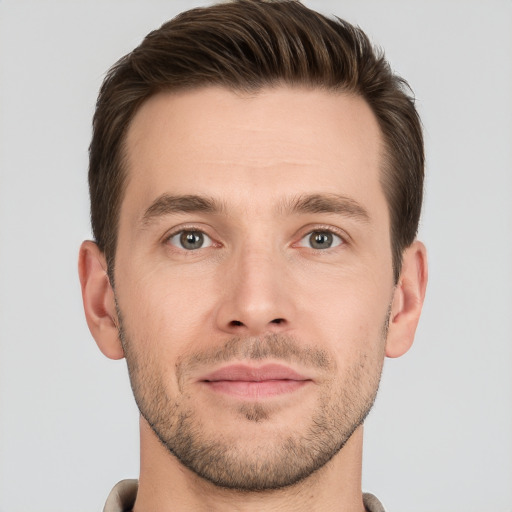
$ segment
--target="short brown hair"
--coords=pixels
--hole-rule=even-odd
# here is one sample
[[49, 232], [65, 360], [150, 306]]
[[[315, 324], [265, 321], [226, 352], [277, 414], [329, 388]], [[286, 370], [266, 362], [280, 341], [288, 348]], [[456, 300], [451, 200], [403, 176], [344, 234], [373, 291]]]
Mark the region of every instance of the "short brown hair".
[[421, 124], [407, 82], [392, 72], [382, 52], [374, 48], [363, 31], [338, 18], [330, 19], [293, 0], [237, 0], [232, 2], [186, 11], [149, 34], [137, 48], [119, 60], [109, 71], [100, 90], [93, 122], [93, 134], [90, 150], [89, 179], [92, 229], [97, 244], [106, 257], [109, 273], [113, 277], [119, 214], [125, 186], [124, 143], [130, 122], [144, 101], [157, 92], [215, 85], [239, 91], [253, 91], [281, 84], [312, 87], [355, 94], [365, 99], [378, 120], [385, 144], [385, 152], [381, 181], [388, 204], [390, 215], [394, 279], [399, 278], [403, 250], [414, 241], [417, 231], [423, 195], [424, 155]]

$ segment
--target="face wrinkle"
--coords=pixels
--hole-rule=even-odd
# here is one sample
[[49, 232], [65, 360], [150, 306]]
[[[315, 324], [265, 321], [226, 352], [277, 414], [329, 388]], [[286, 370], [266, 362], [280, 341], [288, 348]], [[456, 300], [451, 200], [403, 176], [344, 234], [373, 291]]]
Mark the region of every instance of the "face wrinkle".
[[[185, 466], [200, 477], [219, 487], [246, 492], [260, 492], [292, 486], [316, 472], [341, 450], [353, 433], [363, 422], [373, 406], [379, 385], [383, 362], [385, 339], [381, 340], [381, 351], [373, 361], [369, 361], [369, 355], [362, 350], [347, 371], [342, 382], [335, 361], [326, 351], [312, 347], [301, 347], [293, 337], [280, 334], [272, 334], [259, 338], [233, 337], [222, 346], [181, 358], [175, 366], [180, 396], [171, 398], [166, 392], [161, 373], [145, 350], [142, 355], [136, 352], [132, 341], [127, 334], [120, 308], [116, 300], [119, 323], [119, 335], [124, 348], [132, 387], [139, 410], [165, 448]], [[303, 420], [310, 423], [305, 431], [298, 434], [292, 430], [275, 436], [270, 447], [266, 444], [253, 447], [250, 453], [244, 451], [243, 440], [228, 439], [222, 431], [208, 437], [208, 425], [196, 415], [185, 388], [186, 374], [195, 368], [214, 363], [231, 361], [235, 358], [262, 360], [271, 357], [289, 362], [301, 362], [323, 370], [332, 377], [324, 385], [318, 400], [318, 406], [312, 416]], [[261, 404], [242, 404], [237, 411], [247, 422], [264, 423], [272, 416], [272, 408]], [[390, 308], [381, 327], [381, 334], [386, 335]]]

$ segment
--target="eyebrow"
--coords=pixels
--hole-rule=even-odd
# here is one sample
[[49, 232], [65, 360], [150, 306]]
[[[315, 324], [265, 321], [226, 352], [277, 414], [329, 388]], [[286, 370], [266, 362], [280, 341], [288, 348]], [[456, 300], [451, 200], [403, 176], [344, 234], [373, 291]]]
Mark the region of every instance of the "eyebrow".
[[370, 222], [370, 215], [366, 209], [353, 199], [337, 194], [310, 194], [308, 195], [302, 195], [283, 202], [280, 206], [280, 210], [284, 213], [289, 211], [293, 214], [322, 213], [328, 213], [339, 214], [366, 222]]
[[[339, 214], [366, 222], [370, 222], [370, 216], [366, 209], [352, 199], [336, 194], [307, 194], [284, 200], [278, 206], [277, 211], [281, 214], [301, 214], [330, 213]], [[194, 212], [218, 214], [226, 211], [225, 205], [212, 197], [195, 195], [178, 195], [162, 194], [148, 207], [142, 217], [142, 223], [145, 227], [155, 219], [169, 214]]]
[[223, 204], [213, 198], [204, 196], [192, 195], [176, 195], [162, 194], [147, 208], [142, 218], [142, 225], [149, 225], [153, 219], [175, 213], [199, 212], [206, 213], [222, 213], [225, 209]]

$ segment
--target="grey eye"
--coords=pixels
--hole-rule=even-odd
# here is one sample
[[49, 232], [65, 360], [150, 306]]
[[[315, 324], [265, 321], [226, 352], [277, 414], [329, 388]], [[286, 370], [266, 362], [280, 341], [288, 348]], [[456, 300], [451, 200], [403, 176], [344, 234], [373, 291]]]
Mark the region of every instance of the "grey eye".
[[318, 230], [320, 231], [314, 231], [308, 234], [302, 238], [299, 244], [300, 246], [307, 247], [318, 250], [327, 249], [341, 245], [343, 242], [341, 238], [333, 233], [332, 232], [323, 230], [324, 231]]
[[211, 246], [213, 242], [206, 234], [200, 231], [188, 230], [184, 230], [173, 235], [169, 240], [171, 244], [182, 249], [189, 250], [195, 250]]

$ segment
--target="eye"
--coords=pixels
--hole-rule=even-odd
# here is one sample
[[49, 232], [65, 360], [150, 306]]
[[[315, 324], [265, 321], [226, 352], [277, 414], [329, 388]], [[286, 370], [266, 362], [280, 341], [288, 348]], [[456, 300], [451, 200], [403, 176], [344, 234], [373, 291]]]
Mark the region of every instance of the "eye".
[[340, 245], [344, 242], [339, 236], [329, 231], [325, 230], [319, 230], [308, 233], [305, 237], [303, 237], [300, 241], [298, 245], [304, 247], [308, 247], [317, 250], [323, 250], [332, 248]]
[[169, 238], [169, 243], [177, 247], [190, 251], [199, 249], [209, 247], [213, 245], [213, 240], [204, 233], [200, 231], [194, 230], [184, 230], [175, 234]]

